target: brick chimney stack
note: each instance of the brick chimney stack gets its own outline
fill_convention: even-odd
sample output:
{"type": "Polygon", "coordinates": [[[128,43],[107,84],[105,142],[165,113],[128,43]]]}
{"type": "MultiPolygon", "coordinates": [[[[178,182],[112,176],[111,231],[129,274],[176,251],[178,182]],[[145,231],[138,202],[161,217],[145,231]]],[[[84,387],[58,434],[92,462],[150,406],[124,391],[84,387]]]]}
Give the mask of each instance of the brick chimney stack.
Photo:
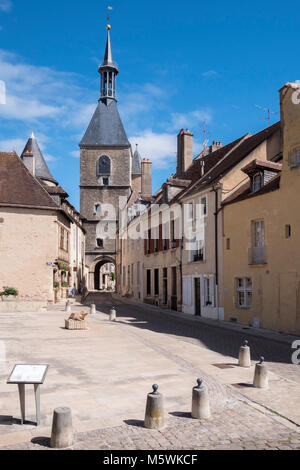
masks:
{"type": "Polygon", "coordinates": [[[142,195],[147,196],[152,196],[152,162],[148,159],[145,158],[142,162],[141,164],[142,170],[142,180],[141,185],[142,195]]]}
{"type": "Polygon", "coordinates": [[[186,171],[191,165],[193,161],[193,135],[189,129],[181,129],[178,135],[177,142],[177,177],[181,178],[186,171]]]}

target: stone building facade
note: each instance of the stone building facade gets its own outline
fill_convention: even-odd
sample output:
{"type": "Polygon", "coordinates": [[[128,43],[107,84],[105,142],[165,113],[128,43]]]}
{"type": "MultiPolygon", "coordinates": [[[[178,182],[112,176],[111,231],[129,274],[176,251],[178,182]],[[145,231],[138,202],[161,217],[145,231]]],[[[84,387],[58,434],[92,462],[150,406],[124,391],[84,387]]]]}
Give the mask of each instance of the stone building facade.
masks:
{"type": "Polygon", "coordinates": [[[28,140],[21,155],[21,159],[27,169],[35,179],[54,201],[57,211],[55,223],[57,228],[56,245],[56,255],[53,264],[53,277],[52,282],[54,289],[54,300],[57,301],[68,296],[69,288],[75,288],[75,292],[79,293],[86,284],[85,261],[85,233],[83,226],[81,215],[68,200],[68,195],[53,177],[44,158],[34,134],[32,134],[28,140]]]}
{"type": "Polygon", "coordinates": [[[86,239],[86,261],[89,268],[89,279],[88,286],[90,290],[99,289],[99,272],[106,263],[115,263],[116,247],[116,232],[119,215],[119,204],[126,204],[130,195],[131,185],[132,151],[119,115],[116,98],[116,78],[118,74],[118,67],[113,60],[110,37],[110,27],[108,26],[108,35],[104,60],[99,69],[101,77],[101,86],[99,103],[86,132],[80,143],[80,189],[81,213],[84,218],[84,226],[87,234],[86,239]]]}
{"type": "Polygon", "coordinates": [[[29,172],[16,153],[0,152],[0,286],[0,293],[4,286],[16,289],[19,293],[17,306],[14,302],[6,302],[0,299],[0,310],[9,311],[10,307],[15,311],[35,311],[47,306],[47,302],[53,302],[54,298],[53,283],[53,264],[57,256],[57,226],[58,206],[43,187],[29,172]]]}

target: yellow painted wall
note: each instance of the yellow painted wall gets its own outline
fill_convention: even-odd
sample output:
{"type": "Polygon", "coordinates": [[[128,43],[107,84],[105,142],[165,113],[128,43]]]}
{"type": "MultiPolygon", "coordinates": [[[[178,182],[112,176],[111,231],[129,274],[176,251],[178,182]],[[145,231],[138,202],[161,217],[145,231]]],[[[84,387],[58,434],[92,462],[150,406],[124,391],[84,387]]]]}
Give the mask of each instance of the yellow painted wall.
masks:
{"type": "Polygon", "coordinates": [[[300,251],[299,247],[300,233],[300,213],[299,200],[300,178],[300,167],[292,169],[289,162],[290,150],[300,144],[300,105],[293,104],[291,99],[292,89],[288,87],[282,91],[281,107],[283,136],[283,165],[280,188],[274,191],[225,206],[224,211],[224,295],[225,321],[235,317],[240,323],[251,324],[254,317],[260,318],[262,327],[295,334],[300,334],[300,251]],[[248,251],[251,246],[251,220],[264,219],[265,226],[266,264],[255,266],[248,265],[248,251]],[[247,309],[237,308],[235,279],[240,277],[251,277],[253,286],[252,308],[247,309]],[[286,238],[285,228],[287,224],[291,225],[292,235],[290,239],[286,238]],[[230,238],[231,250],[226,250],[226,238],[230,238]]]}

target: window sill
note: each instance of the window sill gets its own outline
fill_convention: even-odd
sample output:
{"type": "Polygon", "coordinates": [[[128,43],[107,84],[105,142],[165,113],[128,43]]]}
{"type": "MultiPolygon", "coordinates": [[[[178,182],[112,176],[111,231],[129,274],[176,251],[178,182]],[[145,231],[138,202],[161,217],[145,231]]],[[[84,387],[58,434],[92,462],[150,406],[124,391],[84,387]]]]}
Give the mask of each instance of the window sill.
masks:
{"type": "Polygon", "coordinates": [[[267,265],[269,263],[265,262],[262,262],[258,263],[249,263],[248,265],[251,267],[263,267],[267,265]]]}

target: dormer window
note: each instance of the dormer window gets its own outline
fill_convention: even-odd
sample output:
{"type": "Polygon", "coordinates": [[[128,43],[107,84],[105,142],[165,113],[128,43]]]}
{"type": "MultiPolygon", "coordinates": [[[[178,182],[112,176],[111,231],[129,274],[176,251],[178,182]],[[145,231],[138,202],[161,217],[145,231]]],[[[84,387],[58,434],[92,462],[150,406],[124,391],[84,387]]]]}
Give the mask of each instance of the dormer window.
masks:
{"type": "Polygon", "coordinates": [[[252,192],[255,192],[262,188],[262,176],[260,172],[253,177],[252,186],[252,192]]]}

